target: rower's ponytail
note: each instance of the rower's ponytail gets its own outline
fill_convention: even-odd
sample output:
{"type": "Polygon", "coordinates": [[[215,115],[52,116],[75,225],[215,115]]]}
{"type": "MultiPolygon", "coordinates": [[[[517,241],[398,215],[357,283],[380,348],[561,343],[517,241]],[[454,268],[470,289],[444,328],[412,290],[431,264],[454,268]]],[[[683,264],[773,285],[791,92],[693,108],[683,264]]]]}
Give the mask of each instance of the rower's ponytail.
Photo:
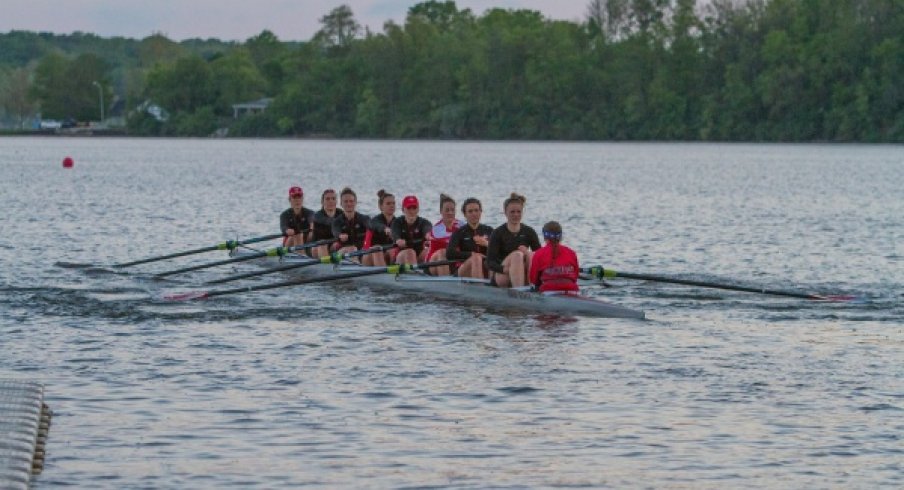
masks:
{"type": "Polygon", "coordinates": [[[559,250],[559,246],[562,236],[562,227],[557,221],[550,221],[543,225],[542,232],[545,240],[549,241],[552,251],[552,261],[557,258],[559,250]]]}

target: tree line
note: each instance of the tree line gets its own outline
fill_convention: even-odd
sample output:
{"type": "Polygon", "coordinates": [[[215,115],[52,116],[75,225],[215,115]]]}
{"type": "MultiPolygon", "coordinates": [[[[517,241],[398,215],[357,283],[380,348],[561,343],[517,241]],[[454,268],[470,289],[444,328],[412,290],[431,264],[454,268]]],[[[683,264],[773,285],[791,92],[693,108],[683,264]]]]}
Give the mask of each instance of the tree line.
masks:
{"type": "Polygon", "coordinates": [[[492,9],[478,15],[449,1],[432,0],[412,5],[403,24],[387,22],[380,33],[361,28],[349,7],[341,5],[320,19],[321,28],[309,42],[283,42],[267,30],[241,43],[195,40],[176,44],[160,34],[138,41],[84,35],[77,49],[30,50],[27,42],[10,51],[7,35],[0,35],[0,106],[10,115],[39,109],[47,117],[97,118],[98,85],[108,103],[116,97],[127,102],[129,132],[141,135],[208,135],[225,126],[235,136],[306,136],[400,138],[904,142],[904,2],[896,0],[590,0],[583,22],[549,20],[536,11],[492,9]],[[234,119],[231,105],[265,97],[274,99],[265,112],[234,119]],[[145,111],[148,101],[167,110],[165,119],[145,111]]]}

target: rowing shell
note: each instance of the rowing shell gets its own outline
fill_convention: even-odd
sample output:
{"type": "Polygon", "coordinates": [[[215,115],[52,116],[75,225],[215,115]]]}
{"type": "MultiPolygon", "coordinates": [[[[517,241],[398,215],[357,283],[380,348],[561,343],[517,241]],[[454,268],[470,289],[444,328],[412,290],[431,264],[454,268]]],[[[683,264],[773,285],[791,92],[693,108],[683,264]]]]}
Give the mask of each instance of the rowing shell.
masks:
{"type": "MultiPolygon", "coordinates": [[[[381,289],[421,293],[469,304],[478,304],[496,309],[526,311],[544,314],[588,316],[593,317],[645,319],[643,311],[616,305],[596,298],[578,294],[551,294],[532,291],[528,288],[500,288],[489,285],[489,281],[451,276],[431,276],[417,272],[398,275],[378,274],[359,277],[352,280],[381,289]]],[[[306,277],[330,276],[339,273],[368,270],[373,268],[351,263],[339,265],[319,264],[290,270],[285,273],[306,277]]],[[[280,258],[268,257],[261,258],[253,262],[265,267],[311,262],[312,259],[301,256],[292,255],[280,258]]],[[[239,256],[248,252],[238,251],[232,255],[239,256]]]]}

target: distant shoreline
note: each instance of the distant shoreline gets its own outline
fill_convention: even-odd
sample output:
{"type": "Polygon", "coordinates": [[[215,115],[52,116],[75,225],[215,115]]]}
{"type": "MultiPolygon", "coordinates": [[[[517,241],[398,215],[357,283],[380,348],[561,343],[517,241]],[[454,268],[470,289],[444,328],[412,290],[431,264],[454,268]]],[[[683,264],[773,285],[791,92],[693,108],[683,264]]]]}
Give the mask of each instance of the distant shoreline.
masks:
{"type": "Polygon", "coordinates": [[[678,144],[682,143],[695,144],[788,144],[875,145],[881,146],[890,145],[902,145],[895,142],[837,141],[818,140],[804,141],[729,140],[577,140],[557,139],[535,140],[520,139],[440,138],[352,138],[338,137],[326,134],[318,134],[295,136],[195,136],[180,136],[170,135],[166,136],[131,134],[124,129],[68,128],[66,129],[10,130],[0,130],[0,137],[20,137],[24,136],[81,138],[88,137],[121,137],[147,139],[200,139],[223,140],[290,140],[359,141],[363,140],[376,141],[446,142],[467,142],[544,143],[641,143],[660,144],[671,143],[678,144]]]}
{"type": "Polygon", "coordinates": [[[64,136],[68,137],[77,136],[130,136],[125,129],[74,128],[69,128],[65,129],[41,129],[19,130],[0,130],[0,137],[7,136],[64,136]]]}

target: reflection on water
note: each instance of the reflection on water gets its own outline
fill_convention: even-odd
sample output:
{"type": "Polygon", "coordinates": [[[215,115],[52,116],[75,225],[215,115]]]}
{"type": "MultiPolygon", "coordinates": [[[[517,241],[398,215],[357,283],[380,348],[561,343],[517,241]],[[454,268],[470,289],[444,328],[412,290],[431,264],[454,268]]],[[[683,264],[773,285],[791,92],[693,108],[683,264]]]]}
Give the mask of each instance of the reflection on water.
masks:
{"type": "Polygon", "coordinates": [[[0,376],[42,380],[55,415],[41,487],[139,488],[206,487],[557,487],[896,487],[902,484],[900,436],[904,406],[904,310],[901,305],[904,196],[900,149],[889,146],[471,143],[0,138],[0,262],[0,376]],[[856,294],[866,302],[827,303],[627,280],[585,290],[648,313],[649,321],[538,317],[344,285],[314,285],[187,303],[164,302],[164,294],[248,269],[240,264],[156,282],[153,273],[220,257],[214,253],[115,271],[109,264],[273,232],[291,184],[303,185],[312,208],[322,187],[355,187],[363,212],[375,212],[377,188],[421,196],[426,217],[436,220],[439,192],[482,198],[487,224],[501,223],[501,201],[512,189],[528,195],[526,222],[536,225],[558,219],[585,265],[799,291],[856,294]],[[63,154],[77,158],[74,170],[58,167],[63,154]]]}

